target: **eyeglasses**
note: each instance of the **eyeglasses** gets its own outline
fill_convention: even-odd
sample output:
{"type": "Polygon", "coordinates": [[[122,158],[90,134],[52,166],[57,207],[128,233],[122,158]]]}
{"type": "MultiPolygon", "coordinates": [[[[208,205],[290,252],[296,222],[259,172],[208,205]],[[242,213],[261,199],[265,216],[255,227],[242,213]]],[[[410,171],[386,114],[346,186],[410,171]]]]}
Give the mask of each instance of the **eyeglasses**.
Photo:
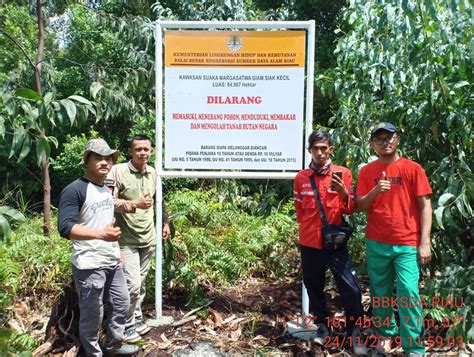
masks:
{"type": "Polygon", "coordinates": [[[393,135],[385,137],[375,137],[371,140],[378,145],[382,145],[386,143],[388,144],[393,142],[396,138],[397,137],[394,133],[393,135]]]}

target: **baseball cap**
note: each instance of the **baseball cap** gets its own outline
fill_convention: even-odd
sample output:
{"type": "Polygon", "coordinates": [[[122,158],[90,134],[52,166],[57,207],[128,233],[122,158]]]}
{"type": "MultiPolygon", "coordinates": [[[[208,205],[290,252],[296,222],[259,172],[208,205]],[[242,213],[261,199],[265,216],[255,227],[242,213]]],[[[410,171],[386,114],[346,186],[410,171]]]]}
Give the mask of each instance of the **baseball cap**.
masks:
{"type": "Polygon", "coordinates": [[[84,165],[86,159],[89,153],[93,152],[103,156],[112,156],[113,164],[117,162],[119,154],[118,150],[112,150],[104,139],[92,139],[87,142],[84,152],[80,165],[84,165]]]}
{"type": "Polygon", "coordinates": [[[386,122],[382,122],[382,123],[377,124],[371,131],[370,139],[373,139],[374,135],[375,136],[378,131],[383,130],[394,133],[399,131],[399,129],[394,125],[390,123],[386,122]]]}

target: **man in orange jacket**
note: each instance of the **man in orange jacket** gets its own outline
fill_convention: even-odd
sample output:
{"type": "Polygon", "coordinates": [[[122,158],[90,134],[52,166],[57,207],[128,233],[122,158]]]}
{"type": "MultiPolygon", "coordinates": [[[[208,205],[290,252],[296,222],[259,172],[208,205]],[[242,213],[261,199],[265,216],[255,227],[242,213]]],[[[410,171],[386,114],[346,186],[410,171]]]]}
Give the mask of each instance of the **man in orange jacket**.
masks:
{"type": "Polygon", "coordinates": [[[363,308],[361,302],[361,291],[351,259],[346,246],[338,250],[325,250],[323,246],[322,233],[322,223],[310,179],[313,175],[327,220],[331,224],[341,224],[343,220],[342,214],[351,215],[354,211],[354,200],[352,196],[352,175],[349,169],[333,164],[329,158],[334,148],[331,144],[331,136],[327,133],[319,131],[311,134],[308,140],[308,149],[312,156],[312,161],[307,169],[300,171],[295,178],[294,185],[294,196],[297,219],[300,226],[300,246],[303,275],[303,280],[308,292],[310,305],[310,311],[318,328],[313,340],[319,344],[324,344],[325,340],[330,334],[329,329],[331,325],[327,310],[324,291],[325,281],[325,275],[327,267],[332,271],[345,309],[348,335],[352,337],[356,334],[360,337],[360,331],[355,324],[363,318],[363,308]]]}

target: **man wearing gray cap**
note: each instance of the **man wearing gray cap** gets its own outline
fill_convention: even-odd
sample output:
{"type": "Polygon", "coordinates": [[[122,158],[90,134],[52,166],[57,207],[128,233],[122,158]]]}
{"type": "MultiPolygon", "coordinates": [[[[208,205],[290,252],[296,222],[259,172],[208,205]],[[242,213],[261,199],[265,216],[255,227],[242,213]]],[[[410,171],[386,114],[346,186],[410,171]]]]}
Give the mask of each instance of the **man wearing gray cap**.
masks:
{"type": "Polygon", "coordinates": [[[93,139],[87,143],[81,163],[85,169],[85,175],[68,185],[59,195],[58,218],[58,229],[61,236],[72,240],[73,248],[71,259],[74,278],[79,297],[80,318],[79,325],[80,340],[86,356],[101,357],[103,352],[99,344],[99,332],[102,322],[104,311],[103,305],[104,301],[109,304],[106,336],[104,348],[107,355],[132,355],[140,350],[137,346],[122,344],[126,315],[129,308],[129,297],[124,275],[120,261],[120,250],[118,242],[121,233],[120,228],[114,226],[114,206],[111,192],[102,182],[118,158],[118,152],[111,149],[103,139],[93,139]]]}
{"type": "Polygon", "coordinates": [[[399,340],[408,357],[422,356],[425,352],[421,335],[422,329],[422,308],[419,292],[419,263],[424,264],[430,262],[430,237],[432,208],[429,196],[432,191],[426,175],[422,167],[417,163],[399,156],[397,149],[400,142],[399,131],[392,123],[380,123],[371,130],[370,145],[377,153],[378,159],[363,167],[360,172],[356,192],[356,210],[369,212],[366,231],[367,265],[370,282],[374,326],[378,328],[381,336],[381,344],[387,353],[391,341],[400,346],[399,340]],[[400,318],[399,328],[397,327],[393,313],[393,307],[397,307],[400,318]],[[392,295],[395,277],[397,282],[397,298],[392,300],[392,295]],[[400,339],[396,339],[399,330],[400,339]]]}

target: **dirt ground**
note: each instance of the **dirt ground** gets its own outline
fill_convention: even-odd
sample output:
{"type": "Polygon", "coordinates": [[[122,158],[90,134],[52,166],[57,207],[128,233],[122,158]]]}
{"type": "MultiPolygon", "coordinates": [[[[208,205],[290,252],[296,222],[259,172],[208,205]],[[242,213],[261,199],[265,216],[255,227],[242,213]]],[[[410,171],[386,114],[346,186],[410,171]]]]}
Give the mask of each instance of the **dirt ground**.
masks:
{"type": "MultiPolygon", "coordinates": [[[[296,273],[285,280],[271,281],[260,278],[252,278],[237,286],[206,292],[208,302],[194,309],[186,307],[186,295],[171,291],[164,291],[163,315],[174,317],[174,325],[152,328],[140,343],[141,350],[137,357],[152,356],[239,356],[243,355],[300,356],[352,356],[352,352],[344,338],[344,327],[333,324],[333,337],[325,349],[311,342],[294,337],[285,330],[285,323],[294,319],[301,310],[301,282],[296,273]]],[[[39,300],[32,297],[29,301],[17,303],[13,309],[16,317],[10,321],[22,326],[39,339],[43,339],[45,328],[52,308],[46,308],[46,303],[38,304],[39,300]],[[39,310],[38,305],[44,306],[39,310]]],[[[337,319],[343,317],[341,304],[333,280],[329,280],[325,291],[330,312],[337,319]]],[[[460,350],[451,350],[447,347],[429,351],[427,355],[439,357],[450,356],[473,357],[474,345],[469,345],[460,350]]],[[[365,276],[359,278],[363,292],[362,302],[367,316],[371,316],[368,282],[365,276]]],[[[368,356],[383,356],[374,347],[375,331],[368,330],[368,356]]],[[[403,356],[402,349],[394,345],[388,356],[403,356]]],[[[57,348],[47,356],[57,357],[64,356],[64,348],[57,348]]],[[[155,316],[154,306],[145,306],[146,316],[151,319],[155,316]]],[[[444,331],[429,331],[424,334],[442,334],[444,331]]],[[[304,325],[307,321],[300,319],[300,324],[304,325]]],[[[66,356],[75,356],[72,350],[66,356]]]]}
{"type": "MultiPolygon", "coordinates": [[[[314,343],[295,338],[285,331],[284,322],[292,319],[301,309],[301,284],[296,277],[291,277],[284,281],[270,282],[259,279],[248,280],[242,285],[210,293],[211,304],[194,311],[185,307],[185,296],[164,295],[163,315],[172,317],[177,321],[181,320],[182,325],[153,328],[146,336],[139,356],[196,356],[261,355],[284,356],[349,356],[354,354],[347,344],[341,344],[344,334],[344,328],[334,328],[333,342],[330,348],[323,349],[314,343]]],[[[326,291],[329,308],[334,316],[341,316],[342,308],[334,284],[330,282],[326,291]]],[[[472,356],[468,347],[465,352],[452,351],[448,348],[428,352],[432,356],[472,356]]],[[[369,291],[366,279],[362,278],[363,298],[364,309],[370,315],[369,291]]],[[[402,350],[395,345],[389,356],[403,356],[402,350]]],[[[368,356],[384,356],[370,347],[368,351],[368,356]]],[[[151,307],[148,312],[152,317],[155,311],[151,307]]]]}
{"type": "MultiPolygon", "coordinates": [[[[194,316],[194,319],[178,327],[162,327],[156,328],[146,335],[146,339],[141,356],[169,355],[188,348],[202,341],[210,341],[214,346],[216,351],[224,353],[242,353],[246,354],[258,351],[263,352],[279,352],[278,346],[283,345],[282,353],[293,348],[294,342],[289,343],[283,334],[283,320],[298,312],[301,302],[301,285],[292,281],[287,281],[270,283],[257,280],[251,280],[240,286],[215,292],[210,297],[211,301],[210,305],[193,313],[189,317],[194,316]]],[[[164,295],[163,315],[173,317],[176,321],[188,317],[189,309],[185,307],[185,296],[170,296],[164,295]]],[[[153,314],[154,310],[150,308],[149,312],[153,314]]]]}

